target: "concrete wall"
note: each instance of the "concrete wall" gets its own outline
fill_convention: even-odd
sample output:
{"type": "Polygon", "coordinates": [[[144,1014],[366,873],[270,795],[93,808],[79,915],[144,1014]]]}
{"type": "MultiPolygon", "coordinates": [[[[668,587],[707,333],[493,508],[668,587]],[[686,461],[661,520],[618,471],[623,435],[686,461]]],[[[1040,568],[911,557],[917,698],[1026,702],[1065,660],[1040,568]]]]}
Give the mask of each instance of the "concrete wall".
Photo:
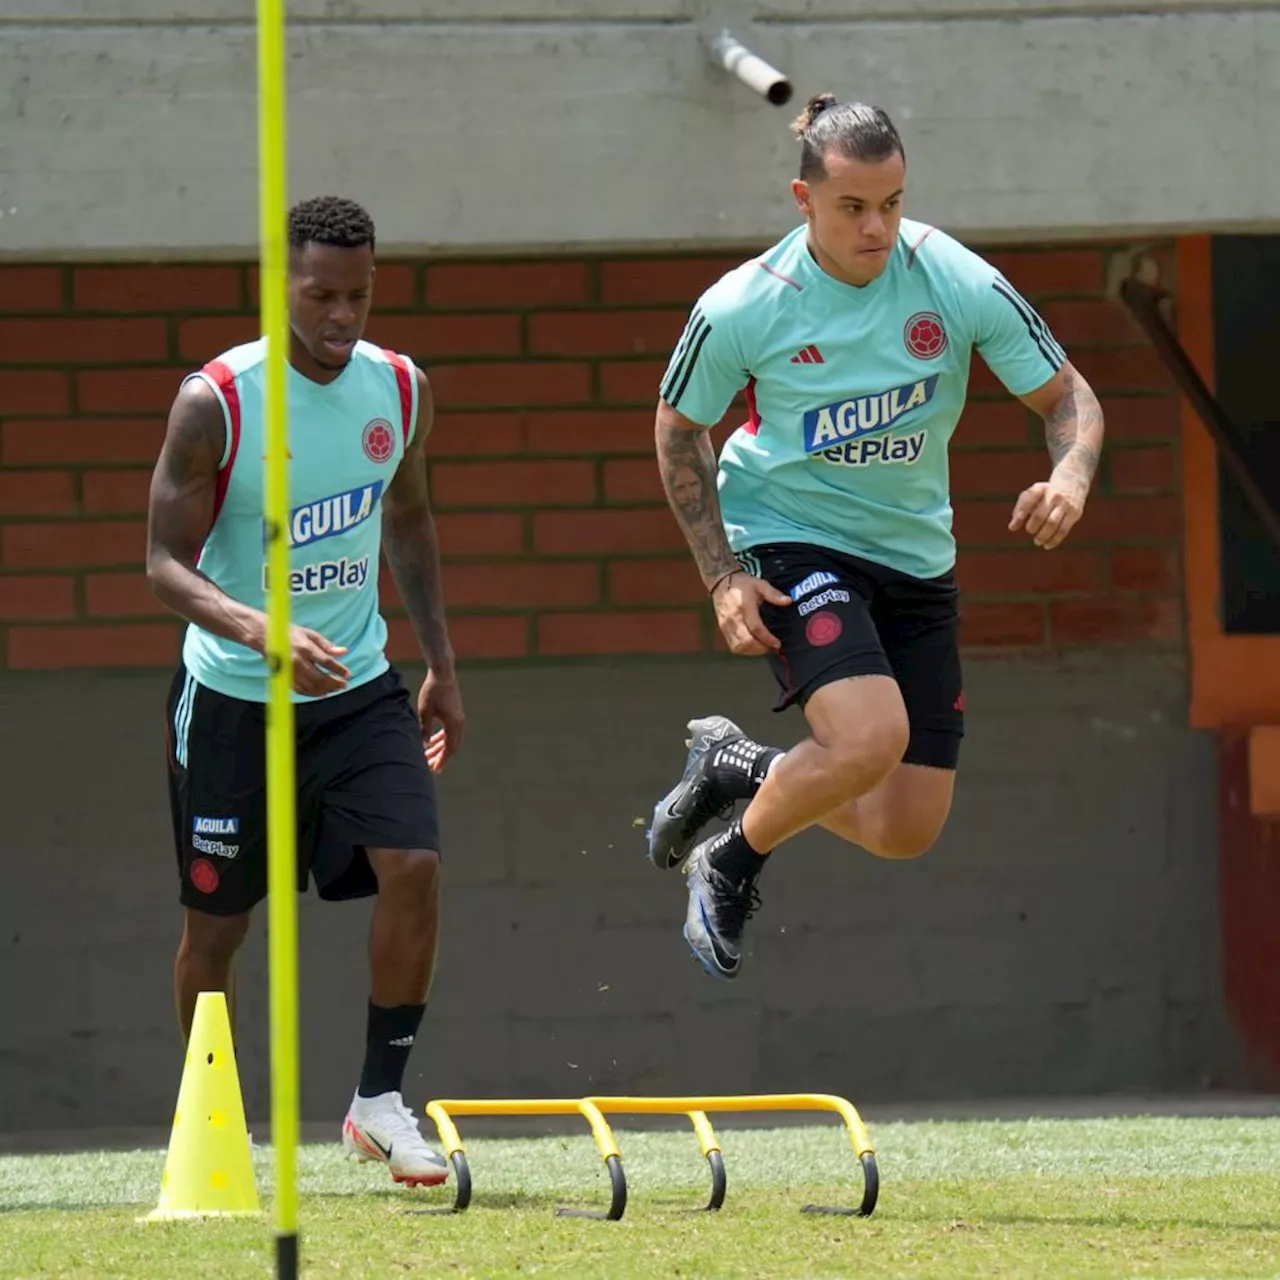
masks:
{"type": "MultiPolygon", "coordinates": [[[[472,670],[465,675],[471,740],[441,781],[447,871],[444,945],[425,1033],[412,1061],[408,1097],[639,1091],[833,1090],[863,1102],[1164,1089],[1230,1082],[1234,1051],[1223,1029],[1217,922],[1214,743],[1184,728],[1185,678],[1177,658],[1153,654],[1033,662],[969,659],[970,728],[953,822],[936,851],[916,864],[881,863],[819,834],[788,845],[769,869],[742,979],[731,988],[706,979],[684,952],[682,879],[650,868],[635,824],[681,766],[683,719],[716,708],[783,744],[796,740],[801,718],[770,715],[771,681],[760,663],[714,658],[472,670]]],[[[0,675],[0,745],[4,762],[0,920],[0,1132],[169,1124],[182,1064],[170,999],[170,961],[180,926],[163,782],[162,675],[92,673],[0,675]]],[[[304,1118],[338,1124],[362,1056],[367,904],[335,906],[307,897],[302,912],[304,1118]]],[[[260,1124],[269,1113],[264,954],[260,919],[243,969],[241,1070],[249,1115],[260,1124]]]]}
{"type": "MultiPolygon", "coordinates": [[[[1280,105],[1280,14],[1264,0],[1143,5],[1116,0],[998,0],[692,2],[683,0],[449,0],[426,17],[412,0],[299,0],[290,6],[291,191],[295,196],[338,188],[370,203],[388,250],[463,253],[542,247],[768,243],[791,224],[795,147],[785,126],[793,108],[776,111],[706,61],[698,35],[729,15],[740,37],[792,75],[799,100],[821,89],[882,102],[901,123],[912,164],[911,213],[981,241],[1280,225],[1280,132],[1271,127],[1280,105]]],[[[242,256],[257,247],[255,45],[249,0],[11,0],[0,22],[0,256],[242,256]]]]}

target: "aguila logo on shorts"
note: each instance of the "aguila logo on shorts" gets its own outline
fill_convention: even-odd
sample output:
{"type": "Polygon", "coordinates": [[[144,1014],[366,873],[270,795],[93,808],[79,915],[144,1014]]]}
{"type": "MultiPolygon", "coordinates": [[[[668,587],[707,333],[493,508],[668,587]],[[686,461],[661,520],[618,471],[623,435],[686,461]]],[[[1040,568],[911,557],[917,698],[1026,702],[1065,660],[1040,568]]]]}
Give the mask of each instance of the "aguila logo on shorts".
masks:
{"type": "Polygon", "coordinates": [[[212,817],[194,816],[193,821],[193,830],[195,834],[218,835],[238,835],[240,828],[239,819],[234,817],[212,817]]]}
{"type": "Polygon", "coordinates": [[[225,858],[235,858],[239,852],[239,845],[226,843],[221,839],[211,838],[226,836],[238,837],[240,830],[239,819],[234,817],[215,817],[193,816],[192,847],[202,853],[225,858]]]}
{"type": "Polygon", "coordinates": [[[875,463],[915,463],[922,454],[928,434],[923,430],[906,437],[891,437],[883,434],[909,414],[933,400],[941,375],[935,375],[870,395],[853,397],[806,411],[803,417],[804,445],[806,453],[820,456],[826,461],[849,466],[866,466],[875,463]]]}
{"type": "Polygon", "coordinates": [[[948,343],[948,336],[940,316],[936,312],[924,311],[912,315],[907,321],[904,327],[904,342],[910,354],[919,359],[926,360],[938,357],[946,350],[948,343]]]}
{"type": "Polygon", "coordinates": [[[791,588],[789,592],[790,597],[793,602],[800,600],[822,587],[838,582],[838,576],[826,571],[816,571],[791,588]]]}
{"type": "Polygon", "coordinates": [[[364,428],[362,439],[365,454],[371,461],[381,464],[390,460],[395,453],[395,437],[391,424],[384,419],[379,418],[371,421],[364,428]]]}

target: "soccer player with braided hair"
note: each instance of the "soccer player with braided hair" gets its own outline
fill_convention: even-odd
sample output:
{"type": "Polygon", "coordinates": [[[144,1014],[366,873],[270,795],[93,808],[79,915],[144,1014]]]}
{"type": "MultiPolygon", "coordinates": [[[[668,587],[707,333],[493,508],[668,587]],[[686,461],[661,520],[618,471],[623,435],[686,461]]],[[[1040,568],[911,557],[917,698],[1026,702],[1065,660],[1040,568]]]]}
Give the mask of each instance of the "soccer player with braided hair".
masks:
{"type": "MultiPolygon", "coordinates": [[[[429,505],[423,446],[434,420],[429,381],[408,357],[363,341],[374,285],[375,224],[360,204],[324,195],[289,211],[289,520],[292,669],[296,730],[299,890],[313,880],[322,899],[375,898],[369,943],[370,982],[364,1066],[341,1132],[348,1153],[387,1164],[395,1181],[429,1186],[446,1181],[448,1165],[424,1140],[402,1094],[405,1067],[422,1020],[435,965],[440,905],[440,843],[432,776],[461,744],[464,718],[445,617],[436,529],[429,505]],[[377,586],[384,551],[429,671],[415,705],[388,660],[377,586]]],[[[200,991],[232,991],[232,962],[267,887],[265,739],[267,588],[263,519],[265,338],[225,351],[184,380],[174,401],[150,492],[148,575],[157,598],[189,623],[168,702],[169,786],[184,924],[175,964],[175,995],[181,1030],[188,1036],[200,991]]]]}
{"type": "Polygon", "coordinates": [[[881,858],[915,858],[934,844],[950,812],[965,719],[947,449],[964,407],[972,352],[978,351],[1005,387],[1044,420],[1048,476],[1018,496],[1008,524],[1046,552],[1060,545],[1082,516],[1103,443],[1103,417],[1097,398],[1034,309],[992,265],[940,230],[903,217],[906,157],[897,129],[883,109],[822,94],[811,99],[793,127],[800,144],[799,174],[791,188],[804,222],[770,249],[722,276],[697,302],[662,379],[656,417],[656,453],[664,486],[732,653],[766,657],[780,692],[774,710],[796,705],[806,717],[809,736],[787,752],[755,741],[723,715],[694,718],[683,777],[656,806],[647,834],[649,858],[660,868],[685,867],[689,895],[683,934],[705,970],[725,980],[739,975],[745,922],[760,905],[756,880],[780,844],[815,824],[881,858]],[[744,390],[749,416],[716,458],[708,432],[744,390]],[[718,834],[702,834],[713,817],[731,818],[739,801],[746,807],[718,834]]]}

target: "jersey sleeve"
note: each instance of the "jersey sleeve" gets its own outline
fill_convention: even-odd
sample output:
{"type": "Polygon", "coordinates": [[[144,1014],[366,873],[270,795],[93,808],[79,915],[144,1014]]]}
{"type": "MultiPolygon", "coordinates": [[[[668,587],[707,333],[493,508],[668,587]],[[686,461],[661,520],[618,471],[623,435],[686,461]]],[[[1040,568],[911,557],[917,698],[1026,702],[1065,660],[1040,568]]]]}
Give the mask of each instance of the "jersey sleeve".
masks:
{"type": "Polygon", "coordinates": [[[974,344],[991,369],[1011,394],[1018,396],[1031,392],[1050,380],[1066,362],[1066,355],[1039,314],[998,271],[987,265],[984,277],[973,282],[977,313],[974,328],[974,344]]]}
{"type": "Polygon", "coordinates": [[[705,292],[693,309],[681,337],[674,350],[661,383],[660,396],[672,408],[699,425],[711,427],[721,420],[735,397],[749,383],[750,375],[738,336],[733,301],[723,296],[722,282],[705,292]]]}

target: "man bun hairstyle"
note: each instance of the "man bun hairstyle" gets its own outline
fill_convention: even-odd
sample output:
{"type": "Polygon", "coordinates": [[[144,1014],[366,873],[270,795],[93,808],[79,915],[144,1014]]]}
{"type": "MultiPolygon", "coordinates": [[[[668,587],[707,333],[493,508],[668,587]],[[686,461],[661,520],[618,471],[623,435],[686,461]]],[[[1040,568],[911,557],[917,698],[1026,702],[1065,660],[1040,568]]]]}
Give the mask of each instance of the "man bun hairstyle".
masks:
{"type": "Polygon", "coordinates": [[[848,158],[871,163],[884,161],[896,154],[905,157],[905,150],[896,128],[883,108],[859,102],[841,104],[833,94],[824,92],[811,97],[800,114],[792,122],[792,131],[801,143],[800,178],[807,181],[826,178],[825,157],[832,150],[848,158]]]}
{"type": "Polygon", "coordinates": [[[828,108],[837,105],[837,100],[834,94],[825,92],[813,96],[809,99],[800,115],[793,120],[791,126],[792,132],[799,138],[803,138],[819,115],[828,108]]]}

